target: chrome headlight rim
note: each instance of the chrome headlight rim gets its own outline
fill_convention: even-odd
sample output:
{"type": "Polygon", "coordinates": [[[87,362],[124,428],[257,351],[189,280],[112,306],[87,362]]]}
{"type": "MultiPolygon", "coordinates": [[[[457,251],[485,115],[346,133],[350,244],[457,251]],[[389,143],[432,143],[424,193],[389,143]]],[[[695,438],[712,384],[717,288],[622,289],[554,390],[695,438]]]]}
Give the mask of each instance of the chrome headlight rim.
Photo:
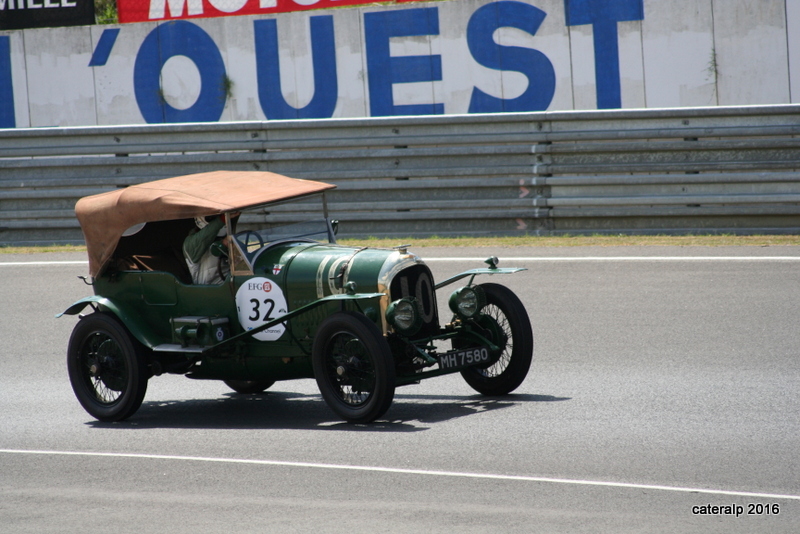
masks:
{"type": "Polygon", "coordinates": [[[473,319],[477,317],[486,304],[486,298],[482,289],[478,286],[464,286],[452,292],[448,303],[452,312],[462,319],[473,319]]]}
{"type": "Polygon", "coordinates": [[[411,336],[417,333],[421,329],[423,322],[423,318],[417,300],[411,296],[393,301],[389,305],[386,312],[386,318],[389,325],[398,333],[404,336],[411,336]]]}

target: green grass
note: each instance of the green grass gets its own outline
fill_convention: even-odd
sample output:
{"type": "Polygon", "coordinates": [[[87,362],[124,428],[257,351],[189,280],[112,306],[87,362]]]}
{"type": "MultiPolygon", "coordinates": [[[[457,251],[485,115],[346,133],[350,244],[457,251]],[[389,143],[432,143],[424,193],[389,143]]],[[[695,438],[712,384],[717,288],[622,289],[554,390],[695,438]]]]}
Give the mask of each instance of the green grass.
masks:
{"type": "Polygon", "coordinates": [[[86,246],[68,245],[50,245],[48,246],[28,246],[22,247],[4,246],[0,246],[0,254],[28,254],[39,253],[62,252],[86,252],[86,246]]]}
{"type": "MultiPolygon", "coordinates": [[[[417,247],[568,247],[593,246],[605,247],[638,246],[700,246],[709,247],[732,246],[800,246],[800,235],[763,235],[751,236],[717,235],[659,236],[595,235],[593,236],[558,236],[542,237],[530,236],[508,237],[453,237],[341,239],[338,243],[349,246],[366,246],[378,248],[390,248],[404,243],[417,247]]],[[[0,254],[24,254],[54,252],[85,252],[85,246],[59,245],[31,247],[0,247],[0,254]]]]}

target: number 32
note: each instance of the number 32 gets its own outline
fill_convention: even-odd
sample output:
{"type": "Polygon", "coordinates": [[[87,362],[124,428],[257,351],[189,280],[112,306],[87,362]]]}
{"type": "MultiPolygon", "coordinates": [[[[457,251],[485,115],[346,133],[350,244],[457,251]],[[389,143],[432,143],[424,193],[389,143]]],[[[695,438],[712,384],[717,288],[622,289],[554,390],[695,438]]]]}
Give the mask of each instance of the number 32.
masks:
{"type": "MultiPolygon", "coordinates": [[[[263,320],[266,322],[274,319],[271,315],[275,307],[275,303],[273,299],[266,298],[263,302],[267,309],[263,316],[263,320]]],[[[260,309],[261,301],[255,298],[249,300],[253,305],[252,311],[254,315],[247,318],[251,321],[258,321],[261,317],[261,311],[260,309]]]]}

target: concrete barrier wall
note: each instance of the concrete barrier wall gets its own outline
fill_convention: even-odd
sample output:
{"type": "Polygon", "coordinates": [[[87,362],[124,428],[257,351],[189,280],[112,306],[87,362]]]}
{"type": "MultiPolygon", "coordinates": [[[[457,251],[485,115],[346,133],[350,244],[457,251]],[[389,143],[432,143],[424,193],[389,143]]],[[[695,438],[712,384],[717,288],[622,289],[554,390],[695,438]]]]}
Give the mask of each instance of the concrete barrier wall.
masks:
{"type": "Polygon", "coordinates": [[[359,117],[605,109],[782,104],[800,101],[800,0],[524,0],[448,0],[438,2],[309,11],[288,14],[0,32],[0,128],[359,117]]]}

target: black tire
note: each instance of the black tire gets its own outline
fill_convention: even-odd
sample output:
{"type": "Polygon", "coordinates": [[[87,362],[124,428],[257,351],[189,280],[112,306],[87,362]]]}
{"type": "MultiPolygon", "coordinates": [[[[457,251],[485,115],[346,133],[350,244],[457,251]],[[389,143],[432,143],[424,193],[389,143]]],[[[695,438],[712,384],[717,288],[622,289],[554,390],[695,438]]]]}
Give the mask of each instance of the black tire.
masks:
{"type": "Polygon", "coordinates": [[[234,380],[225,380],[224,383],[234,391],[241,394],[258,394],[263,392],[273,385],[275,381],[256,381],[234,380]]]}
{"type": "Polygon", "coordinates": [[[111,422],[124,420],[134,414],[142,404],[146,391],[148,378],[147,349],[133,337],[115,317],[104,313],[94,313],[82,318],[75,327],[70,338],[67,357],[67,367],[72,388],[79,402],[88,413],[100,421],[111,422]]]}
{"type": "Polygon", "coordinates": [[[490,396],[498,396],[507,394],[519,387],[526,377],[532,361],[534,344],[532,328],[524,305],[512,291],[501,285],[490,283],[480,284],[486,296],[486,305],[482,308],[480,317],[477,321],[491,332],[491,341],[502,348],[500,353],[495,355],[488,366],[468,368],[461,373],[467,383],[479,393],[490,396]]]}
{"type": "Polygon", "coordinates": [[[334,412],[348,422],[357,423],[371,422],[383,415],[392,403],[395,390],[395,368],[389,345],[375,324],[362,315],[348,312],[339,312],[327,318],[317,330],[312,350],[313,369],[319,389],[325,401],[334,412]]]}

